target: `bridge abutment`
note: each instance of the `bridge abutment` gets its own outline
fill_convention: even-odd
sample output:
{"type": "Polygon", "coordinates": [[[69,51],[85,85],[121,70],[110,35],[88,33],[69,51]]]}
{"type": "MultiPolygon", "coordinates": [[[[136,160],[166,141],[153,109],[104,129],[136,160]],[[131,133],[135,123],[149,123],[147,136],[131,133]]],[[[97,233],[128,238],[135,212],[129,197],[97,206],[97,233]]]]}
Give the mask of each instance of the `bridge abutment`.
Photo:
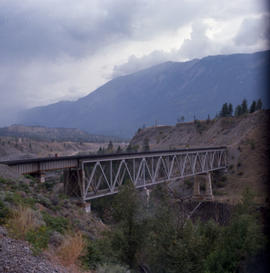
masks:
{"type": "Polygon", "coordinates": [[[202,174],[194,176],[194,180],[193,191],[192,199],[199,200],[212,201],[213,199],[212,183],[211,174],[210,172],[205,173],[207,174],[202,174]],[[200,182],[201,178],[204,180],[205,186],[205,192],[203,193],[201,193],[200,186],[201,186],[200,182]]]}

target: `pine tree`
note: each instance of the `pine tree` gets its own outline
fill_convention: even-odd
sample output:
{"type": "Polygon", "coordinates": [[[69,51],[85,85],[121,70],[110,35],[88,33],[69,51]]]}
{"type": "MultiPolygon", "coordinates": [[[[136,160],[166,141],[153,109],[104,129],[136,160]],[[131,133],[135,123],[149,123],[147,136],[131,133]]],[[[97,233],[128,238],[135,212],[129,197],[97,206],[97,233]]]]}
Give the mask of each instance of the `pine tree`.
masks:
{"type": "Polygon", "coordinates": [[[242,102],[241,107],[241,114],[245,114],[248,113],[248,108],[247,101],[245,98],[242,102]]]}
{"type": "Polygon", "coordinates": [[[223,104],[222,107],[222,108],[219,114],[220,117],[226,117],[230,116],[230,112],[232,112],[232,107],[231,103],[229,106],[227,102],[223,104]],[[231,106],[231,110],[230,108],[231,106]]]}
{"type": "Polygon", "coordinates": [[[207,119],[207,124],[210,123],[211,119],[209,113],[207,119]]]}
{"type": "Polygon", "coordinates": [[[252,104],[251,104],[249,112],[252,113],[256,111],[257,105],[255,100],[253,100],[252,104]]]}
{"type": "Polygon", "coordinates": [[[129,144],[126,149],[126,152],[132,152],[133,150],[132,146],[129,144]]]}
{"type": "Polygon", "coordinates": [[[242,109],[241,105],[237,105],[237,107],[235,109],[235,114],[233,115],[237,116],[240,116],[242,113],[242,109]]]}
{"type": "Polygon", "coordinates": [[[118,154],[122,152],[122,150],[120,146],[120,144],[117,149],[116,153],[118,153],[118,154]]]}
{"type": "Polygon", "coordinates": [[[113,152],[113,145],[112,141],[110,141],[107,148],[108,152],[113,152]]]}
{"type": "Polygon", "coordinates": [[[263,105],[261,100],[260,98],[257,102],[256,107],[256,111],[259,110],[261,110],[263,105]]]}
{"type": "Polygon", "coordinates": [[[103,148],[101,147],[99,147],[99,149],[97,153],[99,154],[103,154],[104,152],[103,148]]]}
{"type": "Polygon", "coordinates": [[[233,114],[233,107],[231,103],[230,103],[228,107],[228,116],[232,116],[233,114]]]}

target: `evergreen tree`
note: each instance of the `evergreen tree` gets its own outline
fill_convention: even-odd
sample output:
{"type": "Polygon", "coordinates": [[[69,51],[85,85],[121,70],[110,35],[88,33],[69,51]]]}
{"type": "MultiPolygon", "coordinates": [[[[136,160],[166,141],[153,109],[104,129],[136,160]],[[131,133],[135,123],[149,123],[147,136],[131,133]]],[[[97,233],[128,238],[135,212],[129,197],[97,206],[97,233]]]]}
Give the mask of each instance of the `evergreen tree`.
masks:
{"type": "Polygon", "coordinates": [[[126,149],[126,152],[132,152],[133,150],[132,146],[129,144],[126,149]]]}
{"type": "Polygon", "coordinates": [[[121,146],[120,148],[120,144],[117,149],[116,153],[121,153],[122,151],[121,146]]]}
{"type": "Polygon", "coordinates": [[[207,119],[207,124],[210,123],[211,119],[209,113],[207,119]]]}
{"type": "Polygon", "coordinates": [[[256,111],[256,109],[257,105],[255,100],[253,100],[252,104],[251,104],[249,112],[252,113],[256,111]]]}
{"type": "Polygon", "coordinates": [[[99,147],[99,149],[97,153],[99,154],[103,154],[104,152],[103,148],[101,147],[99,147]]]}
{"type": "Polygon", "coordinates": [[[235,114],[233,115],[237,116],[240,116],[242,113],[242,109],[241,105],[237,105],[237,107],[235,109],[235,114]]]}
{"type": "Polygon", "coordinates": [[[242,102],[241,107],[241,114],[245,114],[248,113],[248,108],[247,101],[245,98],[242,102]]]}
{"type": "Polygon", "coordinates": [[[116,227],[111,235],[112,245],[115,252],[118,253],[120,259],[123,263],[127,264],[131,267],[136,267],[137,261],[136,253],[138,254],[143,245],[145,232],[143,232],[144,227],[138,217],[141,213],[141,203],[135,188],[132,183],[127,184],[120,188],[120,192],[116,196],[112,205],[113,211],[113,218],[116,223],[116,227]]]}
{"type": "Polygon", "coordinates": [[[228,116],[232,116],[233,114],[233,107],[231,103],[230,103],[228,107],[228,116]]]}
{"type": "Polygon", "coordinates": [[[260,98],[257,102],[256,107],[256,111],[259,110],[261,110],[263,105],[261,100],[260,98]]]}
{"type": "Polygon", "coordinates": [[[229,111],[228,106],[228,104],[226,103],[224,103],[221,110],[219,115],[220,117],[224,117],[228,116],[229,111]]]}
{"type": "Polygon", "coordinates": [[[113,144],[111,140],[108,145],[107,150],[109,152],[113,152],[113,144]]]}

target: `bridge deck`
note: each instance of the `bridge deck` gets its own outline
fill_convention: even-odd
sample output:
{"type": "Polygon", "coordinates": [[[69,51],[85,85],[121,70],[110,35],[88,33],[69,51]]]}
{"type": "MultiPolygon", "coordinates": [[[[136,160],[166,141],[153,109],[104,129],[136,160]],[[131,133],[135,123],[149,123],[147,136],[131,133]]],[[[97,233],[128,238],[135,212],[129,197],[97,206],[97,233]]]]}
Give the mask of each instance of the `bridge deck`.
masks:
{"type": "Polygon", "coordinates": [[[117,160],[132,158],[139,158],[156,156],[161,155],[172,155],[178,153],[185,153],[192,152],[205,151],[226,150],[226,146],[221,146],[217,147],[194,148],[188,149],[166,150],[144,152],[112,154],[94,155],[67,156],[26,159],[15,160],[7,161],[1,161],[0,164],[4,164],[11,167],[19,173],[23,174],[40,173],[49,171],[65,169],[72,168],[79,168],[82,161],[92,161],[117,160]]]}
{"type": "Polygon", "coordinates": [[[130,182],[137,188],[143,188],[158,184],[201,174],[208,174],[212,171],[227,168],[227,150],[225,146],[219,147],[212,147],[185,149],[154,151],[135,153],[108,154],[100,155],[70,156],[27,159],[23,160],[3,161],[0,164],[5,164],[22,174],[43,173],[54,170],[68,169],[64,174],[64,182],[66,191],[80,197],[84,202],[96,198],[117,193],[121,185],[130,182]]]}

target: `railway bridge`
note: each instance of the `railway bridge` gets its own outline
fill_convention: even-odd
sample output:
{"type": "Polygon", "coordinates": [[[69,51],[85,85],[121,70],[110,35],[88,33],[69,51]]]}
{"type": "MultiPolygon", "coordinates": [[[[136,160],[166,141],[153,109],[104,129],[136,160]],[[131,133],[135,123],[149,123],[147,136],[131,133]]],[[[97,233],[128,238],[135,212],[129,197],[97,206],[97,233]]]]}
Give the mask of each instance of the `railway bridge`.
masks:
{"type": "Polygon", "coordinates": [[[227,149],[223,145],[222,147],[213,147],[170,150],[154,151],[135,153],[107,154],[101,155],[72,156],[41,158],[0,162],[9,166],[20,174],[32,174],[40,176],[40,182],[44,182],[46,172],[57,170],[64,170],[64,187],[67,194],[79,197],[85,203],[93,199],[117,193],[120,186],[124,184],[128,180],[137,188],[147,188],[161,183],[170,182],[192,176],[194,177],[193,192],[193,197],[199,200],[202,198],[209,200],[213,199],[211,177],[211,172],[227,168],[227,149]],[[205,176],[205,193],[201,195],[200,190],[199,174],[205,176]]]}

